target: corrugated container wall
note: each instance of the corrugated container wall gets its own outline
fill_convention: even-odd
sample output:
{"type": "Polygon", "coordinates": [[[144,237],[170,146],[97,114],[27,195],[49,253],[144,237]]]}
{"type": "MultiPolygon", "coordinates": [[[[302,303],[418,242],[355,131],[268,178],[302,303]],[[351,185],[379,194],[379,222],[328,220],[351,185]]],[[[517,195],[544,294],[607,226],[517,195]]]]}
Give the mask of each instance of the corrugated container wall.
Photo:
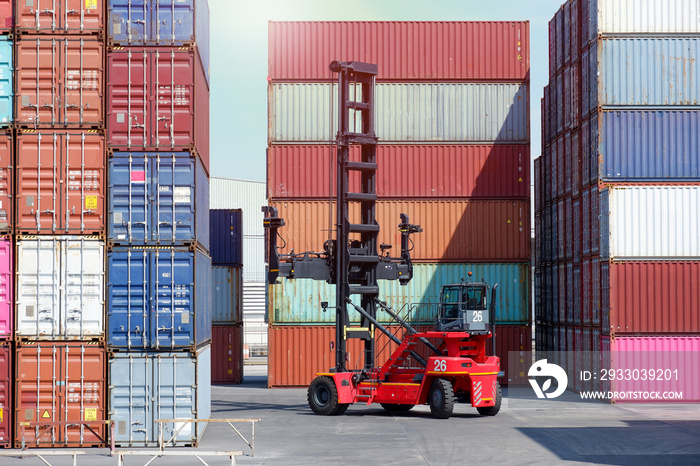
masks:
{"type": "MultiPolygon", "coordinates": [[[[154,422],[158,419],[209,419],[211,414],[211,374],[212,354],[210,346],[206,346],[194,355],[187,353],[162,352],[158,353],[116,353],[109,359],[109,419],[115,423],[115,445],[124,447],[131,446],[150,447],[158,445],[160,423],[154,422]]],[[[196,446],[204,433],[204,423],[187,423],[178,433],[172,444],[178,446],[196,446]]],[[[170,432],[169,438],[182,425],[162,424],[164,432],[170,432]]]]}
{"type": "Polygon", "coordinates": [[[14,171],[15,167],[14,156],[14,137],[11,130],[0,130],[0,232],[10,233],[13,229],[14,221],[14,204],[15,188],[14,171]]]}
{"type": "Polygon", "coordinates": [[[104,27],[104,1],[90,0],[64,0],[57,2],[53,0],[14,0],[16,18],[15,31],[21,34],[49,34],[53,35],[64,34],[102,34],[104,27]]]}
{"type": "Polygon", "coordinates": [[[146,244],[199,245],[207,251],[210,246],[210,233],[208,207],[209,203],[209,180],[200,160],[195,159],[189,152],[172,153],[118,152],[109,158],[108,166],[110,179],[108,206],[109,218],[108,239],[115,244],[141,245],[146,244]]]}
{"type": "Polygon", "coordinates": [[[14,288],[14,245],[10,236],[3,237],[5,238],[0,237],[0,340],[11,340],[13,337],[14,325],[14,296],[13,292],[14,288]]]}
{"type": "Polygon", "coordinates": [[[14,401],[12,396],[13,392],[13,382],[14,378],[12,364],[12,350],[10,342],[1,342],[0,345],[0,438],[0,448],[9,448],[13,446],[12,427],[12,408],[14,401]]]}
{"type": "Polygon", "coordinates": [[[242,267],[230,267],[212,266],[212,322],[218,324],[234,325],[242,322],[243,317],[242,312],[243,299],[242,280],[242,267]]]}
{"type": "Polygon", "coordinates": [[[14,115],[13,105],[14,79],[14,74],[13,41],[7,36],[0,36],[0,127],[6,127],[12,123],[14,115]]]}
{"type": "Polygon", "coordinates": [[[285,22],[269,22],[268,33],[268,79],[275,81],[326,81],[329,77],[327,66],[333,60],[347,61],[354,60],[377,64],[379,69],[378,80],[432,81],[441,79],[448,80],[523,81],[528,79],[530,66],[529,22],[285,22]]]}
{"type": "Polygon", "coordinates": [[[14,24],[13,4],[14,0],[0,0],[0,18],[0,33],[7,33],[12,31],[14,24]]]}
{"type": "Polygon", "coordinates": [[[695,0],[590,0],[589,6],[590,10],[589,16],[590,40],[594,40],[598,34],[649,34],[695,34],[700,33],[700,6],[695,0]]]}
{"type": "Polygon", "coordinates": [[[243,380],[243,327],[241,323],[238,325],[213,325],[212,330],[211,361],[211,379],[212,383],[232,384],[240,384],[243,380]]]}
{"type": "Polygon", "coordinates": [[[210,252],[213,266],[237,266],[239,267],[243,265],[243,215],[241,209],[210,209],[209,212],[211,245],[210,252]]]}

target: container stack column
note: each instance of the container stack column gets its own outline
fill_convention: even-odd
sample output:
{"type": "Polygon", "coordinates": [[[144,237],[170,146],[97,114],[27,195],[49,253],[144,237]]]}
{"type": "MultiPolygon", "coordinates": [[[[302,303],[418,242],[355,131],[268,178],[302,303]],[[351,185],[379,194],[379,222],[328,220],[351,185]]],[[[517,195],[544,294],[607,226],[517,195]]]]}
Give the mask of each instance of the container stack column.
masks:
{"type": "MultiPolygon", "coordinates": [[[[206,0],[170,1],[132,1],[108,0],[107,5],[107,52],[106,123],[109,187],[107,194],[108,213],[107,296],[107,341],[109,353],[109,418],[116,423],[115,444],[123,446],[156,446],[161,426],[167,439],[174,433],[175,425],[159,425],[155,419],[208,418],[210,414],[212,289],[211,259],[209,253],[209,10],[206,0]]],[[[175,445],[196,445],[202,434],[203,425],[190,424],[177,435],[175,445]]]]}

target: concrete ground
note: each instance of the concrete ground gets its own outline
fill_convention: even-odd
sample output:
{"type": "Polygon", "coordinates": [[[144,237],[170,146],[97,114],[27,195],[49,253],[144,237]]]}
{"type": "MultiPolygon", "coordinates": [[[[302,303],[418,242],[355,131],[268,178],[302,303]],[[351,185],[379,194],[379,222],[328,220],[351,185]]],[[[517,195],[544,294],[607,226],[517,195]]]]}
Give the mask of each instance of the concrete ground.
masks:
{"type": "MultiPolygon", "coordinates": [[[[247,455],[238,458],[238,464],[255,465],[367,464],[398,465],[491,464],[585,464],[630,465],[700,464],[700,404],[607,404],[600,402],[582,402],[576,394],[568,393],[555,400],[540,401],[531,399],[525,388],[513,389],[506,395],[501,412],[496,417],[481,417],[472,407],[456,404],[455,413],[449,420],[432,419],[428,406],[420,406],[405,414],[391,415],[380,407],[360,405],[350,407],[345,415],[336,417],[315,416],[306,405],[306,389],[266,389],[266,366],[246,366],[246,379],[242,386],[214,386],[212,396],[212,418],[261,418],[256,427],[255,457],[250,456],[250,449],[225,425],[211,425],[199,447],[203,450],[243,450],[247,455]]],[[[78,460],[78,465],[117,465],[116,458],[107,457],[106,451],[94,449],[78,460]]],[[[194,457],[159,458],[153,464],[171,466],[200,464],[194,457]]],[[[0,457],[0,465],[43,465],[39,459],[20,459],[0,457]]],[[[145,465],[147,458],[129,458],[125,465],[145,465]]],[[[230,464],[226,459],[204,458],[211,465],[230,464]]],[[[72,460],[48,460],[55,465],[70,465],[72,460]]],[[[241,424],[239,429],[247,437],[250,433],[250,426],[241,424]]]]}

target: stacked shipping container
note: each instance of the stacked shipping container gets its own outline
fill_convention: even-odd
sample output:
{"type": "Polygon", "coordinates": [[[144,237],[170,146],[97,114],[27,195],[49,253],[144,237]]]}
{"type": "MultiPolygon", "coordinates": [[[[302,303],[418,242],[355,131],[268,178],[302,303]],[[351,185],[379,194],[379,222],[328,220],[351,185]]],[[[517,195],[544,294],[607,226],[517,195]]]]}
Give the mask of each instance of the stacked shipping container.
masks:
{"type": "MultiPolygon", "coordinates": [[[[601,0],[568,0],[550,22],[550,80],[543,98],[543,156],[536,160],[536,228],[537,234],[536,319],[545,331],[539,332],[538,345],[542,350],[597,351],[632,347],[626,343],[639,340],[649,352],[666,346],[662,341],[682,335],[690,335],[680,340],[689,349],[700,336],[697,315],[697,262],[700,258],[697,243],[700,174],[697,143],[698,124],[698,79],[697,50],[700,43],[700,24],[684,0],[645,0],[640,2],[601,0]]],[[[577,390],[587,388],[575,377],[577,390]]]]}
{"type": "Polygon", "coordinates": [[[13,197],[14,191],[12,166],[14,166],[14,133],[12,124],[13,114],[13,71],[14,59],[12,33],[14,23],[12,3],[8,1],[0,3],[0,58],[0,235],[0,448],[13,447],[13,426],[12,422],[14,382],[12,361],[13,361],[14,312],[13,305],[14,276],[13,263],[14,250],[13,225],[13,197]]]}
{"type": "MultiPolygon", "coordinates": [[[[285,251],[322,251],[332,223],[336,155],[334,147],[337,91],[327,67],[332,60],[356,60],[379,65],[376,89],[376,131],[381,143],[378,147],[377,220],[381,228],[379,242],[391,244],[398,255],[400,213],[407,213],[411,222],[422,225],[424,232],[414,238],[414,278],[408,286],[380,282],[380,293],[396,310],[409,303],[437,303],[441,285],[457,282],[473,271],[475,278],[499,283],[497,320],[505,345],[498,345],[504,371],[508,351],[530,350],[529,262],[529,24],[524,22],[273,22],[269,24],[269,84],[267,178],[269,204],[277,207],[287,226],[281,232],[286,242],[285,251]]],[[[282,284],[269,287],[269,386],[303,386],[310,382],[315,372],[329,370],[332,358],[320,358],[318,348],[327,348],[332,338],[333,313],[321,313],[320,301],[334,302],[334,288],[324,282],[281,279],[282,284]]],[[[418,324],[431,325],[434,317],[427,311],[411,318],[418,324]]],[[[389,346],[378,357],[378,364],[389,355],[389,346]]],[[[500,380],[505,384],[515,376],[510,374],[500,380]]]]}
{"type": "MultiPolygon", "coordinates": [[[[168,1],[107,0],[106,36],[108,41],[105,125],[109,176],[107,215],[109,249],[107,255],[108,290],[107,342],[109,350],[109,418],[116,423],[115,440],[118,445],[151,446],[157,443],[160,426],[154,420],[166,418],[208,418],[210,411],[212,303],[209,213],[209,159],[208,6],[206,0],[168,1]]],[[[175,440],[178,445],[197,444],[203,428],[193,423],[180,431],[175,440]]],[[[172,431],[176,426],[164,425],[165,431],[172,431]]]]}

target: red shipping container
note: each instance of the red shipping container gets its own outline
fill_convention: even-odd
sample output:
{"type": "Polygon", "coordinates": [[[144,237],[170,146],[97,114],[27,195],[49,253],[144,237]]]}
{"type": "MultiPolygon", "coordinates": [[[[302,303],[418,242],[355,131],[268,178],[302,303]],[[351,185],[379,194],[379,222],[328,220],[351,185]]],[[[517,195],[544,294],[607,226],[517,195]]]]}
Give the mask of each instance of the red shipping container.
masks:
{"type": "MultiPolygon", "coordinates": [[[[534,159],[533,163],[534,167],[534,190],[535,214],[538,215],[542,213],[542,208],[543,204],[542,193],[541,188],[543,184],[542,168],[542,164],[544,159],[543,157],[539,157],[534,159]]],[[[536,238],[536,241],[539,241],[539,238],[536,238]]],[[[536,260],[536,264],[540,263],[536,260]]]]}
{"type": "Polygon", "coordinates": [[[564,37],[563,39],[564,31],[564,6],[562,5],[554,15],[555,26],[556,54],[556,68],[557,72],[563,67],[564,63],[564,37]]]}
{"type": "Polygon", "coordinates": [[[589,256],[591,251],[591,202],[590,189],[584,189],[582,193],[581,223],[582,233],[582,256],[589,256]]]}
{"type": "Polygon", "coordinates": [[[596,256],[591,261],[591,325],[594,327],[599,327],[601,320],[601,308],[600,303],[601,299],[600,262],[599,258],[596,256]]]}
{"type": "Polygon", "coordinates": [[[572,291],[573,297],[572,301],[573,303],[573,323],[575,324],[582,321],[582,282],[581,265],[577,265],[575,264],[573,268],[573,287],[572,291]]]}
{"type": "Polygon", "coordinates": [[[591,259],[584,259],[582,262],[581,272],[583,299],[582,317],[581,321],[575,321],[576,326],[577,325],[591,326],[591,302],[592,304],[591,295],[591,259]]]}
{"type": "Polygon", "coordinates": [[[603,263],[603,269],[608,268],[608,275],[604,270],[602,283],[603,301],[609,300],[609,326],[611,334],[690,334],[700,333],[700,261],[663,261],[653,262],[641,261],[639,262],[621,262],[603,263]],[[605,282],[609,277],[609,284],[605,282]]]}
{"type": "Polygon", "coordinates": [[[234,384],[240,384],[243,379],[243,328],[242,324],[229,326],[217,325],[212,326],[211,352],[211,379],[212,383],[234,384]]]}
{"type": "Polygon", "coordinates": [[[11,448],[13,444],[12,430],[12,408],[13,404],[12,395],[12,373],[11,358],[12,354],[11,347],[9,342],[2,342],[0,345],[0,448],[11,448]]]}
{"type": "Polygon", "coordinates": [[[572,200],[570,196],[565,199],[565,205],[564,209],[565,213],[565,232],[566,244],[565,259],[569,261],[573,259],[573,213],[572,200]]]}
{"type": "Polygon", "coordinates": [[[0,233],[7,233],[12,232],[13,226],[13,214],[14,180],[13,171],[14,169],[13,158],[14,141],[12,132],[9,130],[0,131],[0,233]]]}
{"type": "Polygon", "coordinates": [[[199,55],[194,48],[182,47],[115,47],[108,53],[107,110],[108,133],[107,138],[110,149],[138,151],[194,150],[202,160],[205,169],[209,174],[209,92],[199,55]]]}
{"type": "Polygon", "coordinates": [[[572,133],[569,131],[567,131],[564,136],[564,157],[565,161],[564,174],[564,182],[563,195],[571,196],[572,188],[572,133]]]}
{"type": "Polygon", "coordinates": [[[580,17],[579,4],[579,0],[570,0],[570,16],[569,27],[570,31],[571,61],[573,63],[579,59],[580,55],[580,28],[579,21],[580,17]]]}
{"type": "Polygon", "coordinates": [[[106,2],[95,0],[37,0],[30,1],[24,0],[14,0],[16,11],[16,21],[15,30],[20,33],[39,34],[102,34],[104,26],[104,8],[106,2]]]}
{"type": "MultiPolygon", "coordinates": [[[[380,198],[514,198],[527,199],[529,195],[529,167],[530,153],[529,146],[505,145],[439,145],[380,145],[377,150],[377,193],[380,198]]],[[[318,198],[325,199],[336,194],[336,150],[330,146],[308,145],[280,145],[269,147],[267,153],[267,176],[268,198],[275,199],[292,198],[307,199],[318,198]]],[[[351,190],[357,193],[360,189],[360,177],[351,175],[351,190]]],[[[351,152],[351,160],[360,160],[359,147],[354,146],[351,152]]]]}
{"type": "Polygon", "coordinates": [[[549,192],[550,200],[554,200],[557,198],[558,176],[558,166],[560,162],[558,154],[558,147],[557,140],[558,139],[554,138],[551,144],[550,149],[550,162],[549,171],[548,175],[550,179],[549,185],[550,187],[549,192]]]}
{"type": "Polygon", "coordinates": [[[579,130],[575,130],[572,134],[571,143],[571,191],[572,197],[578,197],[580,190],[580,145],[579,130]]]}
{"type": "Polygon", "coordinates": [[[84,128],[96,128],[104,126],[104,44],[96,38],[72,37],[50,37],[44,38],[20,36],[15,44],[16,52],[15,74],[16,88],[15,124],[24,127],[49,127],[64,128],[68,126],[84,128]]]}
{"type": "Polygon", "coordinates": [[[572,104],[571,106],[572,93],[571,68],[567,65],[563,70],[561,76],[563,80],[563,112],[564,124],[563,129],[565,131],[571,128],[572,122],[572,104]]]}
{"type": "Polygon", "coordinates": [[[0,33],[4,33],[11,32],[13,28],[14,23],[13,8],[13,0],[0,0],[0,33]]]}
{"type": "Polygon", "coordinates": [[[572,324],[574,319],[574,314],[573,310],[574,306],[574,296],[573,275],[574,267],[572,262],[567,262],[566,267],[566,289],[567,299],[565,307],[565,318],[562,322],[562,324],[572,324]]]}
{"type": "Polygon", "coordinates": [[[325,81],[331,79],[328,67],[332,60],[357,61],[378,64],[378,80],[434,81],[443,80],[524,81],[529,79],[529,22],[343,22],[270,22],[268,28],[268,81],[325,81]]]}
{"type": "Polygon", "coordinates": [[[563,199],[558,201],[557,206],[557,239],[556,237],[557,245],[557,260],[565,260],[566,244],[566,221],[565,202],[563,199]]]}
{"type": "Polygon", "coordinates": [[[568,291],[566,286],[567,282],[566,278],[567,268],[565,263],[560,263],[558,267],[558,296],[559,294],[558,303],[558,318],[556,323],[560,324],[564,324],[566,321],[566,314],[568,301],[567,300],[568,291]]]}
{"type": "Polygon", "coordinates": [[[549,63],[549,76],[550,80],[555,76],[556,72],[556,21],[553,17],[548,24],[549,63]]]}
{"type": "MultiPolygon", "coordinates": [[[[502,386],[515,385],[523,385],[527,384],[527,372],[531,362],[526,360],[522,364],[519,359],[522,354],[528,355],[532,350],[532,327],[529,325],[496,325],[496,354],[500,359],[500,368],[505,374],[497,379],[502,386]]],[[[491,348],[491,341],[487,341],[487,354],[492,354],[491,348]]]]}
{"type": "Polygon", "coordinates": [[[19,156],[17,161],[16,230],[17,234],[104,234],[105,222],[104,214],[105,192],[105,156],[104,137],[95,130],[68,130],[60,131],[38,130],[22,130],[17,136],[17,148],[19,156]]]}
{"type": "Polygon", "coordinates": [[[566,167],[567,162],[566,158],[565,149],[565,134],[560,134],[557,140],[557,153],[558,157],[557,166],[557,183],[556,194],[558,198],[564,195],[566,167]]]}
{"type": "MultiPolygon", "coordinates": [[[[106,363],[106,353],[104,347],[96,343],[84,343],[30,342],[16,348],[15,369],[15,449],[22,446],[21,422],[86,421],[106,419],[105,373],[106,363]]],[[[39,430],[38,443],[34,427],[25,429],[24,443],[33,447],[81,447],[104,446],[102,441],[86,428],[76,425],[55,427],[45,427],[39,430]]],[[[93,424],[92,429],[105,439],[105,424],[93,424]]]]}

